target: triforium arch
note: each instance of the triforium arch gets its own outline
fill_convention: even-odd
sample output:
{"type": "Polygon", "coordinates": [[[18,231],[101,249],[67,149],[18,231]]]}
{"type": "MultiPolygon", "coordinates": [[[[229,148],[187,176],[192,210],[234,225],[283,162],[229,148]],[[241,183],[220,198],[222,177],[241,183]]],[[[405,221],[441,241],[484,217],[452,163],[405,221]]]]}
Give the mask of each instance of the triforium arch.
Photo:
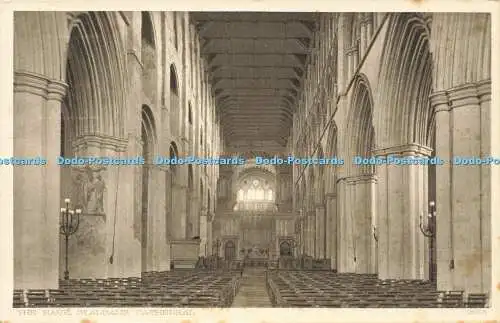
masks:
{"type": "Polygon", "coordinates": [[[156,97],[158,80],[157,75],[158,73],[157,68],[158,62],[156,35],[153,21],[151,13],[144,10],[141,14],[141,58],[143,69],[143,90],[152,102],[156,102],[156,97]]]}
{"type": "MultiPolygon", "coordinates": [[[[375,99],[374,122],[376,141],[375,155],[381,157],[392,156],[422,158],[431,156],[432,148],[426,145],[433,112],[430,108],[429,99],[432,89],[432,58],[429,46],[429,20],[427,15],[410,13],[389,16],[388,31],[384,42],[379,80],[379,87],[375,99]]],[[[380,278],[400,278],[423,279],[429,277],[428,241],[419,228],[421,214],[428,213],[428,167],[424,165],[410,165],[403,167],[395,165],[386,164],[377,166],[377,193],[378,269],[380,278]]]]}
{"type": "Polygon", "coordinates": [[[170,108],[169,106],[170,114],[170,127],[172,136],[177,137],[180,135],[180,129],[179,124],[182,123],[180,110],[181,106],[180,95],[180,91],[179,87],[180,85],[177,70],[175,64],[170,64],[169,71],[169,87],[170,91],[169,95],[170,97],[170,108]]]}

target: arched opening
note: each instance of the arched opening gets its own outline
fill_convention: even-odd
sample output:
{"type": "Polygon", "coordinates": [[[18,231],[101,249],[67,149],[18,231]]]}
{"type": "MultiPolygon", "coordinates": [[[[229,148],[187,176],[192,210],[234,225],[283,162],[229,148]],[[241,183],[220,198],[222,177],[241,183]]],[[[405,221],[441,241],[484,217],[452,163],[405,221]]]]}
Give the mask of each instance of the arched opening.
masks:
{"type": "Polygon", "coordinates": [[[191,127],[193,125],[193,121],[192,108],[190,101],[188,104],[188,122],[191,127]]]}
{"type": "Polygon", "coordinates": [[[287,241],[282,241],[280,244],[279,248],[280,252],[280,256],[283,257],[290,257],[292,256],[292,252],[290,243],[287,241]]]}
{"type": "Polygon", "coordinates": [[[236,255],[236,250],[235,243],[231,240],[227,240],[224,247],[224,259],[227,260],[231,260],[235,259],[236,255]]]}
{"type": "Polygon", "coordinates": [[[156,49],[154,32],[154,28],[150,13],[143,11],[142,14],[141,39],[141,57],[143,68],[143,92],[150,98],[152,102],[155,102],[157,85],[157,74],[156,49]]]}
{"type": "MultiPolygon", "coordinates": [[[[416,157],[430,157],[433,143],[429,136],[433,113],[428,99],[432,91],[432,57],[429,46],[430,33],[425,15],[414,13],[402,13],[388,17],[387,37],[384,43],[376,102],[375,106],[384,107],[374,115],[374,121],[377,146],[396,149],[399,155],[411,154],[416,157]]],[[[432,265],[435,245],[431,236],[426,235],[422,227],[433,226],[426,215],[429,211],[429,199],[436,186],[434,170],[426,166],[422,167],[410,166],[398,169],[386,167],[384,173],[379,174],[379,194],[385,197],[386,203],[381,203],[381,208],[377,214],[381,217],[380,221],[385,224],[378,240],[379,247],[384,249],[388,262],[380,263],[379,274],[385,278],[397,277],[416,279],[427,279],[433,275],[432,265]],[[400,187],[394,187],[395,183],[391,181],[391,188],[386,183],[397,175],[413,179],[399,182],[400,187]],[[401,269],[393,269],[392,262],[401,264],[401,269]],[[406,223],[413,224],[406,229],[406,223]],[[411,204],[401,202],[411,200],[411,204]],[[391,249],[386,246],[399,246],[391,249]],[[396,216],[403,213],[404,217],[396,216]]]]}
{"type": "Polygon", "coordinates": [[[154,151],[155,137],[156,130],[155,129],[155,125],[152,113],[149,107],[143,104],[142,111],[141,135],[142,153],[145,163],[142,167],[142,175],[141,206],[141,269],[143,273],[148,270],[148,230],[149,225],[148,220],[150,196],[149,192],[150,176],[150,164],[151,166],[154,151]]]}
{"type": "MultiPolygon", "coordinates": [[[[125,95],[122,90],[125,86],[123,53],[114,14],[110,12],[86,12],[78,15],[72,21],[65,65],[65,81],[68,87],[61,106],[60,123],[60,154],[65,157],[86,156],[95,155],[81,139],[90,136],[108,136],[112,138],[124,138],[124,117],[125,95]]],[[[84,214],[102,215],[108,213],[111,218],[115,210],[107,207],[107,196],[115,196],[116,191],[106,187],[102,178],[107,170],[82,171],[76,167],[61,167],[60,188],[61,205],[65,198],[70,198],[73,207],[82,209],[84,214]],[[85,189],[95,178],[100,179],[102,192],[96,197],[90,199],[85,189]]],[[[106,233],[99,229],[95,231],[96,238],[77,233],[81,245],[68,245],[69,271],[76,276],[94,277],[99,269],[88,266],[76,266],[80,262],[93,261],[94,257],[110,258],[100,241],[106,233]],[[90,256],[90,248],[98,251],[90,256]]],[[[61,238],[60,259],[64,259],[64,242],[61,238]]],[[[64,272],[64,261],[60,261],[60,271],[61,279],[64,272]]],[[[89,220],[82,217],[82,228],[84,222],[89,220]]],[[[139,229],[136,225],[138,239],[139,229]]]]}
{"type": "MultiPolygon", "coordinates": [[[[373,106],[373,100],[370,88],[367,80],[364,75],[360,75],[355,80],[353,87],[353,93],[351,103],[351,108],[349,113],[347,129],[347,137],[349,141],[349,150],[353,157],[359,156],[363,158],[368,158],[372,156],[372,151],[374,148],[375,132],[373,124],[373,118],[372,114],[373,106]]],[[[348,176],[371,175],[375,173],[375,165],[371,164],[365,165],[353,165],[350,158],[348,164],[348,176]]]]}
{"type": "Polygon", "coordinates": [[[346,162],[346,172],[348,176],[347,182],[342,182],[342,189],[345,193],[345,203],[342,207],[342,213],[340,214],[341,230],[340,250],[342,255],[341,265],[346,267],[341,270],[353,270],[359,273],[370,273],[376,271],[376,262],[375,257],[377,244],[373,237],[372,232],[376,214],[372,196],[375,192],[374,180],[375,164],[354,164],[353,158],[371,158],[375,134],[372,115],[373,101],[369,82],[365,75],[360,74],[355,77],[352,90],[351,105],[348,116],[348,122],[346,126],[346,149],[351,154],[346,162]]]}
{"type": "Polygon", "coordinates": [[[179,113],[180,113],[179,89],[178,79],[176,69],[174,64],[171,64],[170,67],[170,121],[171,133],[175,136],[179,135],[180,127],[179,125],[181,121],[179,113]]]}

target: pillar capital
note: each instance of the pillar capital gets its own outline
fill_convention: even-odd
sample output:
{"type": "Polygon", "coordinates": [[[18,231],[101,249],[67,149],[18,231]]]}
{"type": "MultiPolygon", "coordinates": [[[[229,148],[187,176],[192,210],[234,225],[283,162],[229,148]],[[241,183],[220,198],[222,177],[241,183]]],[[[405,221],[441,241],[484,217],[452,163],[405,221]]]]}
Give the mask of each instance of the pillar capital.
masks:
{"type": "Polygon", "coordinates": [[[325,196],[327,200],[331,200],[336,198],[337,196],[337,194],[335,193],[327,193],[325,196]]]}
{"type": "Polygon", "coordinates": [[[442,111],[449,111],[449,106],[448,102],[449,102],[447,94],[445,91],[441,91],[433,93],[432,93],[429,98],[430,98],[431,107],[434,108],[435,113],[442,111]]]}
{"type": "Polygon", "coordinates": [[[447,90],[448,96],[450,103],[450,108],[457,108],[462,106],[477,105],[479,106],[478,89],[478,84],[474,83],[471,83],[447,90]]]}
{"type": "Polygon", "coordinates": [[[374,174],[361,174],[363,175],[350,176],[346,177],[345,180],[347,184],[369,183],[374,183],[376,182],[376,178],[374,174]]]}
{"type": "Polygon", "coordinates": [[[491,80],[485,80],[478,83],[478,93],[479,99],[481,103],[485,101],[490,101],[491,99],[491,80]]]}
{"type": "Polygon", "coordinates": [[[76,151],[84,151],[89,148],[108,149],[115,152],[123,152],[127,150],[128,140],[123,138],[114,137],[106,135],[98,134],[93,134],[91,135],[84,135],[79,137],[74,140],[73,144],[76,151]]]}
{"type": "Polygon", "coordinates": [[[382,148],[376,149],[372,151],[373,155],[379,157],[391,155],[406,156],[430,156],[432,152],[432,149],[428,147],[419,144],[413,143],[414,144],[409,144],[390,147],[386,148],[382,148]]]}
{"type": "Polygon", "coordinates": [[[62,101],[66,94],[67,86],[64,82],[57,80],[53,80],[46,77],[46,76],[31,72],[23,71],[15,71],[14,74],[14,92],[21,92],[30,93],[36,95],[41,96],[47,99],[62,101]]]}

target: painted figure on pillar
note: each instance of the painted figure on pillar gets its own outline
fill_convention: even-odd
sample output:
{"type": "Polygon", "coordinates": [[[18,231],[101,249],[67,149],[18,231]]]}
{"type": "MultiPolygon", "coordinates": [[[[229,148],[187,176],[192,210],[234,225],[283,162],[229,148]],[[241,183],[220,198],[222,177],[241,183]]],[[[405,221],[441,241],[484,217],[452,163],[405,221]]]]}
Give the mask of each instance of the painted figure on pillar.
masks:
{"type": "Polygon", "coordinates": [[[100,215],[104,215],[104,193],[106,189],[106,184],[102,177],[98,172],[98,171],[87,168],[86,170],[76,169],[77,173],[73,181],[73,190],[72,195],[75,202],[75,207],[81,208],[84,214],[100,215]]]}
{"type": "Polygon", "coordinates": [[[101,175],[93,173],[89,176],[92,176],[92,181],[89,183],[87,193],[87,212],[93,214],[104,214],[104,203],[103,203],[105,187],[105,183],[101,175]]]}
{"type": "Polygon", "coordinates": [[[75,203],[75,207],[80,209],[85,210],[86,205],[85,184],[85,180],[83,175],[78,173],[74,179],[73,184],[72,199],[75,203]]]}

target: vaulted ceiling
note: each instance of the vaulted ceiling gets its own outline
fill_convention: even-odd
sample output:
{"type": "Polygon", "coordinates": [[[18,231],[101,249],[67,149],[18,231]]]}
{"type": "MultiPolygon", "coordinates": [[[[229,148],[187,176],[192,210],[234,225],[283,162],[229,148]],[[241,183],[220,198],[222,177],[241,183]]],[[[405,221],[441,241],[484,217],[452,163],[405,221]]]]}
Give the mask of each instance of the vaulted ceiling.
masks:
{"type": "Polygon", "coordinates": [[[222,124],[226,142],[229,147],[236,150],[246,150],[257,147],[264,149],[273,149],[284,148],[291,130],[293,109],[301,87],[301,81],[305,74],[305,66],[312,43],[315,21],[315,13],[247,12],[192,12],[191,16],[197,27],[202,42],[201,53],[207,59],[210,78],[215,91],[217,106],[222,117],[222,124]]]}

